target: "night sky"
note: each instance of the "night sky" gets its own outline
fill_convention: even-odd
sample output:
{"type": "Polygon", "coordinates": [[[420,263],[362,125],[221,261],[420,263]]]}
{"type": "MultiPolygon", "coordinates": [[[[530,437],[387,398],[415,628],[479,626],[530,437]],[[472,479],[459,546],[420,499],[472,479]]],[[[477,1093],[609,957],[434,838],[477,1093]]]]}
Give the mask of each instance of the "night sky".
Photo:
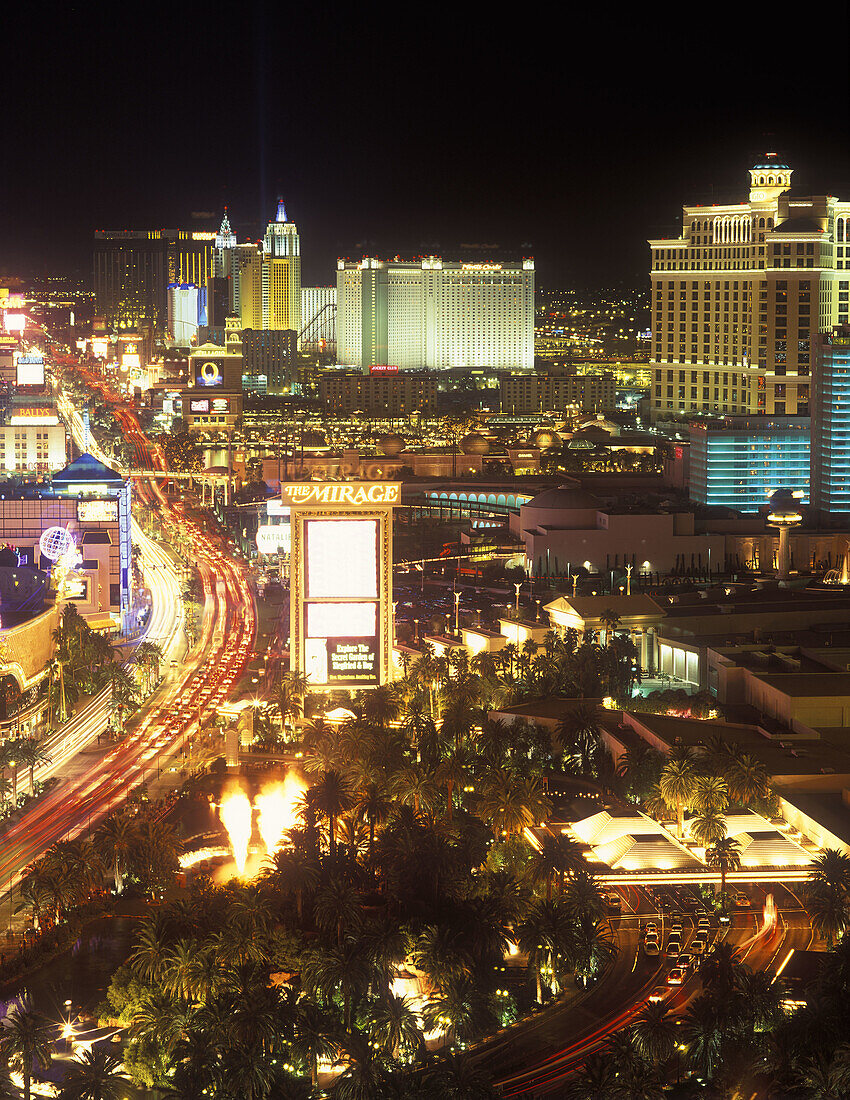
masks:
{"type": "MultiPolygon", "coordinates": [[[[847,68],[834,60],[833,49],[772,17],[759,28],[722,7],[685,27],[665,5],[635,7],[629,22],[618,17],[620,5],[558,6],[559,16],[544,15],[545,6],[514,4],[507,18],[500,5],[277,5],[269,0],[226,5],[174,2],[167,5],[17,5],[3,15],[4,156],[0,190],[0,272],[90,272],[94,228],[215,227],[226,202],[239,239],[259,236],[280,191],[301,234],[304,284],[332,282],[337,255],[439,252],[450,258],[463,245],[484,246],[482,254],[534,254],[542,286],[644,284],[648,261],[645,237],[670,233],[684,201],[719,201],[744,195],[749,165],[764,148],[778,149],[796,169],[795,185],[850,198],[847,68]]],[[[830,43],[847,42],[846,5],[830,8],[830,43]]]]}

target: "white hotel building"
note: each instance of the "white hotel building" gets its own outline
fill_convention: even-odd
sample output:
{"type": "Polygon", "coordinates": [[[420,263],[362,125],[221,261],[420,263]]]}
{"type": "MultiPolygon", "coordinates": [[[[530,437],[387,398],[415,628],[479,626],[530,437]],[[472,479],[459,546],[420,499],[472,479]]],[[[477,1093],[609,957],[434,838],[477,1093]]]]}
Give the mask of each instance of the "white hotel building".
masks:
{"type": "Polygon", "coordinates": [[[339,363],[362,368],[386,363],[401,368],[472,368],[533,369],[534,341],[534,260],[529,258],[517,263],[457,263],[430,256],[416,262],[388,261],[366,258],[356,263],[339,260],[337,274],[337,355],[339,363]]]}

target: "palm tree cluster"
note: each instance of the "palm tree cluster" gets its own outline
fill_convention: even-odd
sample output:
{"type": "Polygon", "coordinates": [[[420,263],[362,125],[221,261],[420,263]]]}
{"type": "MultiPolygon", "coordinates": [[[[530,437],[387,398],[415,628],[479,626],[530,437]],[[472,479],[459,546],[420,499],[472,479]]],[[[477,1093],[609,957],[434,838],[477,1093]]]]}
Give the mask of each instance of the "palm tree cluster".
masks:
{"type": "MultiPolygon", "coordinates": [[[[103,635],[93,630],[79,614],[75,605],[70,603],[64,607],[59,625],[53,632],[54,655],[41,690],[46,697],[49,726],[67,720],[82,693],[95,694],[108,685],[112,686],[112,713],[120,719],[136,705],[139,690],[133,677],[116,658],[116,654],[108,639],[103,635]]],[[[148,660],[152,660],[152,653],[159,648],[151,644],[148,650],[148,660]]]]}
{"type": "Polygon", "coordinates": [[[754,972],[736,958],[734,948],[723,942],[703,961],[700,970],[704,991],[694,1000],[681,1020],[663,1003],[647,1003],[630,1028],[614,1033],[604,1051],[591,1057],[571,1081],[564,1095],[570,1100],[663,1100],[669,1082],[679,1079],[681,1090],[676,1094],[725,1098],[752,1095],[769,1062],[773,1047],[772,1032],[783,1018],[780,988],[763,972],[754,972]]]}
{"type": "Polygon", "coordinates": [[[616,629],[616,621],[612,621],[612,628],[606,631],[606,644],[601,646],[594,632],[586,632],[580,643],[578,633],[570,628],[562,633],[548,631],[541,645],[530,639],[519,645],[509,643],[498,653],[483,652],[470,658],[464,650],[451,650],[443,657],[435,656],[432,649],[426,645],[421,656],[404,672],[403,689],[409,692],[416,688],[426,688],[432,715],[438,717],[439,691],[447,692],[453,682],[459,685],[449,694],[456,697],[460,690],[474,690],[481,704],[490,708],[537,698],[628,698],[638,673],[638,654],[630,638],[616,629]]]}
{"type": "Polygon", "coordinates": [[[813,861],[809,879],[803,889],[804,901],[814,927],[827,941],[830,946],[850,928],[850,857],[834,849],[826,849],[813,861]]]}
{"type": "Polygon", "coordinates": [[[657,783],[650,789],[645,799],[646,810],[663,821],[669,814],[675,814],[678,836],[685,837],[685,811],[692,812],[687,826],[690,838],[705,849],[707,865],[721,872],[721,895],[725,894],[726,874],[740,867],[740,846],[736,840],[727,836],[726,816],[731,808],[748,809],[771,816],[778,812],[778,802],[771,785],[771,778],[764,764],[735,744],[718,735],[708,739],[700,752],[680,743],[675,743],[660,771],[657,783]]]}
{"type": "MultiPolygon", "coordinates": [[[[177,1089],[180,1095],[275,1097],[302,1079],[314,1088],[320,1058],[338,1059],[343,1067],[332,1089],[336,1097],[453,1095],[427,1071],[424,1035],[442,1035],[446,1044],[464,1045],[562,989],[569,976],[584,984],[609,963],[614,953],[604,898],[585,869],[577,843],[545,833],[535,849],[525,833],[548,818],[551,809],[544,782],[546,773],[560,768],[562,755],[548,732],[525,722],[509,727],[486,716],[482,678],[461,655],[442,665],[426,654],[398,688],[379,688],[348,700],[352,717],[337,723],[318,717],[302,728],[303,767],[309,780],[296,824],[257,881],[217,888],[197,879],[190,900],[167,905],[143,927],[132,961],[115,976],[109,996],[114,1012],[134,1027],[127,1064],[138,1081],[177,1089]],[[518,950],[527,956],[524,982],[508,982],[505,956],[518,950]]],[[[303,710],[301,685],[286,679],[282,710],[289,722],[303,710]]],[[[589,720],[580,714],[562,733],[570,744],[589,720]]]]}
{"type": "Polygon", "coordinates": [[[152,811],[137,816],[126,813],[110,817],[93,835],[55,843],[46,853],[27,868],[21,883],[21,894],[24,904],[32,911],[33,927],[48,932],[61,922],[104,900],[111,880],[116,892],[121,892],[128,879],[149,896],[155,896],[172,883],[178,864],[178,843],[172,828],[152,811]]]}

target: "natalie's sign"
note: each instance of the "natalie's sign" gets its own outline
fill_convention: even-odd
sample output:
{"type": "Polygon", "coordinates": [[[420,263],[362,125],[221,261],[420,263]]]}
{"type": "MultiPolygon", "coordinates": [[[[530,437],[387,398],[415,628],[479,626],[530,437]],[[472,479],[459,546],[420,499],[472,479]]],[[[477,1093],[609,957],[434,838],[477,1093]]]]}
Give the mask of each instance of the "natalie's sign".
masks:
{"type": "Polygon", "coordinates": [[[327,507],[364,508],[397,505],[400,501],[400,482],[299,482],[281,484],[281,505],[307,507],[327,507]]]}

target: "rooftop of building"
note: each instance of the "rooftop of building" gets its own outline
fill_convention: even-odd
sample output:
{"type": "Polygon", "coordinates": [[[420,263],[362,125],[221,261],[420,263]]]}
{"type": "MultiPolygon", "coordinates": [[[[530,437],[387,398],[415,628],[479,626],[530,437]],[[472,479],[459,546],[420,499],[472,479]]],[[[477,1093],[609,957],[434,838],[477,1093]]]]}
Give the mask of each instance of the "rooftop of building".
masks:
{"type": "Polygon", "coordinates": [[[850,807],[843,792],[814,792],[783,789],[780,793],[782,798],[798,809],[806,816],[816,821],[837,839],[850,847],[850,807]]]}
{"type": "Polygon", "coordinates": [[[764,728],[754,724],[715,720],[702,720],[637,712],[628,712],[629,723],[647,730],[668,747],[677,742],[696,748],[704,747],[709,739],[720,735],[726,742],[738,744],[747,752],[761,760],[771,775],[790,779],[826,775],[850,777],[850,749],[821,737],[800,738],[789,731],[788,737],[767,737],[764,728]]]}
{"type": "Polygon", "coordinates": [[[53,486],[60,487],[91,483],[121,487],[124,483],[123,476],[88,453],[83,453],[60,472],[54,475],[52,480],[53,486]]]}
{"type": "Polygon", "coordinates": [[[796,216],[784,220],[775,226],[773,232],[778,234],[791,233],[820,233],[824,232],[824,226],[816,219],[804,216],[796,216]]]}

